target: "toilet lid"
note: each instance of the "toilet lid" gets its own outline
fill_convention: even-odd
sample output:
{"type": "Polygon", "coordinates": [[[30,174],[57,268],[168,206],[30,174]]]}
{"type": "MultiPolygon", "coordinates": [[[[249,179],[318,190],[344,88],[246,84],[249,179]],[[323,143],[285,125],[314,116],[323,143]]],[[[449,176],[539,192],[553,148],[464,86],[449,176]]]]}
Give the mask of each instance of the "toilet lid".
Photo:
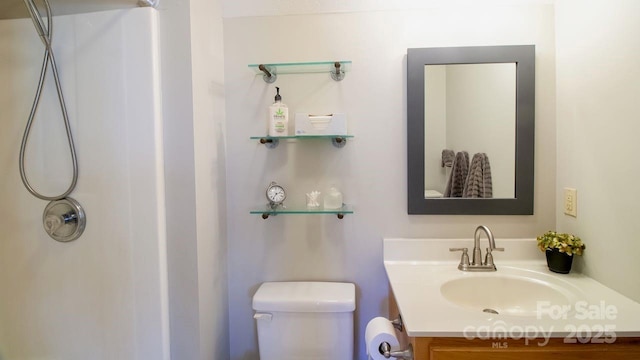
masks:
{"type": "Polygon", "coordinates": [[[351,283],[327,282],[265,282],[260,287],[253,297],[253,309],[259,311],[300,312],[350,312],[355,310],[355,285],[351,283]]]}

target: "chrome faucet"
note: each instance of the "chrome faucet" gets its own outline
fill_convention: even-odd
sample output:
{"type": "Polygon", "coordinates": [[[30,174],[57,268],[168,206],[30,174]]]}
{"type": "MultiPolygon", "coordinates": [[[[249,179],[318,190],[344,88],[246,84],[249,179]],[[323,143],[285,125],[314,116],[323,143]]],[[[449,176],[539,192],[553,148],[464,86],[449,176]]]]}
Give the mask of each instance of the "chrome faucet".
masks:
{"type": "Polygon", "coordinates": [[[462,251],[462,255],[461,260],[457,268],[462,271],[496,271],[496,267],[493,260],[492,251],[504,251],[504,248],[496,248],[495,241],[493,234],[487,226],[481,225],[476,228],[474,235],[473,259],[470,263],[468,252],[468,248],[450,248],[449,251],[462,251]],[[480,231],[484,231],[488,239],[489,245],[486,249],[486,253],[484,261],[482,259],[482,252],[480,246],[480,231]]]}

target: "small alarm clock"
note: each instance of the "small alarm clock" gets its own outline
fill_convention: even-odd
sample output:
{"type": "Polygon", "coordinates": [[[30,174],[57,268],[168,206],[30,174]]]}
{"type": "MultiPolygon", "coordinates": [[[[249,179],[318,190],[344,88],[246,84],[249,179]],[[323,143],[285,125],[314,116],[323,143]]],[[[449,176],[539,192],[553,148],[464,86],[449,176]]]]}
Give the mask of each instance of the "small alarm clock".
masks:
{"type": "Polygon", "coordinates": [[[271,182],[267,188],[266,192],[266,196],[269,203],[270,207],[275,209],[283,204],[283,202],[286,198],[286,193],[283,187],[275,182],[271,182]]]}

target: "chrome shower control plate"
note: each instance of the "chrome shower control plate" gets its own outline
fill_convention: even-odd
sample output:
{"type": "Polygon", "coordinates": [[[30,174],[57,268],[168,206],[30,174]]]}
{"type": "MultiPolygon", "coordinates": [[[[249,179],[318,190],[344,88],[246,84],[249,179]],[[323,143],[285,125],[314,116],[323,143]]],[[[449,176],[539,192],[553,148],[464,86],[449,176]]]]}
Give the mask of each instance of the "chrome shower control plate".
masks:
{"type": "Polygon", "coordinates": [[[50,202],[46,207],[43,214],[43,226],[48,235],[55,240],[61,242],[69,242],[75,240],[81,236],[85,228],[86,222],[85,212],[80,204],[72,198],[68,197],[50,202]]]}

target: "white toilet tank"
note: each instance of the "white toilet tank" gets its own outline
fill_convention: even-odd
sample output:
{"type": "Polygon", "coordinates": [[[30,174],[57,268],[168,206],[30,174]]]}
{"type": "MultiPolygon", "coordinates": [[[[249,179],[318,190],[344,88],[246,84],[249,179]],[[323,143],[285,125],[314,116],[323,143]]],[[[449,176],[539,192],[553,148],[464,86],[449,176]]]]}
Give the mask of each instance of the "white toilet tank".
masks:
{"type": "Polygon", "coordinates": [[[354,324],[353,315],[355,308],[355,285],[350,283],[324,282],[264,282],[253,297],[253,305],[258,333],[260,360],[353,360],[354,355],[353,346],[354,324]]]}

